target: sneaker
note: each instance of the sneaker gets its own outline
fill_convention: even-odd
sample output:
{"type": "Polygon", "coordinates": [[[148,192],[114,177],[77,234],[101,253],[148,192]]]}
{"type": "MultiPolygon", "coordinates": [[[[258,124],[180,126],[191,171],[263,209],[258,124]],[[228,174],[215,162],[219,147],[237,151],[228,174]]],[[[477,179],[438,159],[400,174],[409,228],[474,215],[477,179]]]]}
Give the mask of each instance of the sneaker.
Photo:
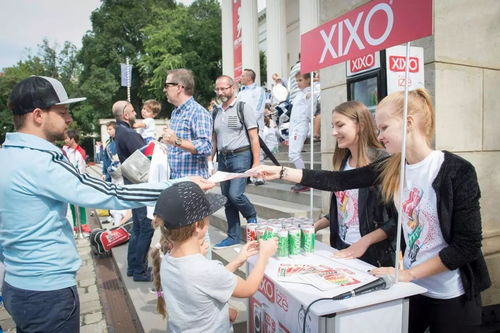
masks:
{"type": "MultiPolygon", "coordinates": [[[[126,273],[128,277],[132,277],[134,275],[132,271],[128,270],[127,269],[127,273],[126,273]]],[[[147,271],[150,275],[152,271],[152,267],[148,267],[147,270],[147,271]]]]}
{"type": "Polygon", "coordinates": [[[133,279],[134,281],[139,282],[151,282],[153,280],[150,272],[148,272],[141,275],[135,275],[134,273],[133,279]]]}
{"type": "Polygon", "coordinates": [[[295,184],[295,185],[291,187],[291,191],[295,193],[305,192],[310,190],[310,188],[302,185],[300,184],[295,184]]]}
{"type": "Polygon", "coordinates": [[[257,218],[255,217],[251,217],[247,219],[247,222],[248,224],[257,223],[257,218]]]}
{"type": "Polygon", "coordinates": [[[319,136],[314,136],[313,141],[314,142],[321,142],[321,137],[319,136]]]}
{"type": "Polygon", "coordinates": [[[255,178],[254,185],[256,186],[263,185],[265,184],[265,180],[261,178],[255,178]]]}
{"type": "Polygon", "coordinates": [[[240,245],[240,242],[232,239],[231,238],[227,238],[215,245],[214,246],[215,249],[228,248],[238,246],[240,245]]]}

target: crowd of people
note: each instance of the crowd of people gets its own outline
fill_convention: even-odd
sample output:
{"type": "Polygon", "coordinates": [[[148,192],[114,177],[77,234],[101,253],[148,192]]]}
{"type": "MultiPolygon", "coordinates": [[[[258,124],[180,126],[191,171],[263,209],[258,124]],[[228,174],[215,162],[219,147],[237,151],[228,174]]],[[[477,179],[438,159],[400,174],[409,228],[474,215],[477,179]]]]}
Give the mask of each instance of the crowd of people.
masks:
{"type": "MultiPolygon", "coordinates": [[[[339,258],[359,258],[373,265],[372,275],[394,274],[398,206],[401,207],[404,250],[399,276],[400,281],[413,282],[427,289],[426,294],[410,297],[409,332],[477,332],[481,321],[480,293],[491,285],[481,248],[480,192],[474,166],[451,152],[434,150],[432,144],[435,122],[435,112],[428,91],[418,89],[409,93],[407,119],[402,119],[404,93],[392,93],[379,103],[374,119],[363,103],[350,101],[339,104],[332,111],[332,134],[336,139],[332,170],[306,169],[301,154],[306,137],[319,140],[319,132],[308,133],[312,114],[319,119],[319,99],[311,101],[311,73],[301,73],[299,62],[293,66],[288,82],[275,75],[275,83],[286,88],[288,101],[292,103],[288,131],[289,159],[296,168],[266,165],[258,137],[267,138],[277,124],[272,105],[266,115],[266,93],[255,82],[255,71],[245,68],[238,84],[231,76],[221,75],[214,80],[214,89],[217,99],[210,112],[194,99],[194,74],[188,69],[168,70],[163,88],[167,101],[174,106],[169,127],[164,129],[160,142],[166,146],[170,176],[160,183],[136,184],[119,172],[120,166],[135,152],[156,138],[154,119],[160,112],[160,103],[151,99],[144,102],[141,113],[144,119],[137,122],[134,106],[129,101],[116,101],[110,110],[116,120],[106,125],[109,136],[100,157],[104,163],[102,180],[85,174],[85,156],[78,144],[78,133],[67,129],[72,119],[67,105],[85,100],[68,97],[62,84],[54,78],[34,76],[19,82],[12,90],[8,101],[17,132],[7,134],[0,156],[4,176],[0,180],[0,261],[6,266],[2,290],[5,306],[20,331],[79,332],[79,303],[75,277],[80,263],[67,213],[68,206],[111,209],[115,225],[122,223],[127,210],[131,208],[133,224],[127,258],[127,275],[137,282],[153,281],[158,297],[158,312],[168,316],[167,332],[189,331],[229,332],[236,313],[227,305],[230,297],[248,297],[254,294],[262,280],[267,262],[277,249],[277,239],[248,243],[242,246],[236,259],[225,266],[211,259],[211,249],[240,246],[240,213],[250,224],[258,222],[255,207],[245,194],[247,180],[241,177],[221,183],[221,194],[204,193],[215,186],[208,178],[216,169],[227,172],[250,171],[257,180],[281,179],[292,183],[293,192],[306,191],[310,188],[332,192],[329,213],[314,223],[315,231],[330,227],[330,245],[339,250],[333,254],[339,258]],[[212,247],[208,234],[208,217],[223,206],[228,224],[227,238],[212,247]],[[406,177],[400,180],[401,132],[403,121],[407,123],[406,177]],[[247,279],[238,278],[233,272],[254,254],[260,254],[247,279]],[[161,231],[161,242],[152,252],[152,268],[148,256],[155,227],[161,231]],[[153,220],[148,215],[146,206],[154,206],[153,220]],[[63,139],[66,145],[62,149],[54,144],[63,139]],[[399,189],[400,181],[404,182],[401,203],[399,189]],[[11,203],[20,202],[26,209],[11,203]]],[[[274,130],[274,139],[267,141],[274,152],[279,140],[274,130]]]]}

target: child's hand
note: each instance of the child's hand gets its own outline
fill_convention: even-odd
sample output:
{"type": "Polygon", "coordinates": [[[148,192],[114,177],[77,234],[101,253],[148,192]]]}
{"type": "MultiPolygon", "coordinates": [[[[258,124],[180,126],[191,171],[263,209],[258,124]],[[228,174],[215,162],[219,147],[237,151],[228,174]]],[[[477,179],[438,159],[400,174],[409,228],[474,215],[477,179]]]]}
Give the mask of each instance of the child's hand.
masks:
{"type": "Polygon", "coordinates": [[[259,246],[257,241],[249,241],[251,242],[247,242],[244,246],[242,246],[238,255],[238,260],[240,260],[243,264],[250,257],[259,253],[259,246]]]}
{"type": "Polygon", "coordinates": [[[261,240],[259,246],[259,255],[268,258],[274,255],[277,250],[278,246],[278,240],[277,238],[273,238],[271,239],[265,240],[261,240]]]}
{"type": "Polygon", "coordinates": [[[200,253],[205,257],[208,252],[209,244],[204,240],[206,239],[203,239],[200,245],[200,253]]]}

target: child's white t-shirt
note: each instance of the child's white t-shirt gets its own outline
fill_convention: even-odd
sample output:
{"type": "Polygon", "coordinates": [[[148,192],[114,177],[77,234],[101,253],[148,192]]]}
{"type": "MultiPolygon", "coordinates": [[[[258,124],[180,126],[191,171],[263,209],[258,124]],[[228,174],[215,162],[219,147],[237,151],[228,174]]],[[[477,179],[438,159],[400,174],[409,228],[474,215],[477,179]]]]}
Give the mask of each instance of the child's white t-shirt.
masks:
{"type": "MultiPolygon", "coordinates": [[[[403,263],[406,270],[438,255],[441,250],[448,246],[441,232],[437,208],[437,198],[432,184],[438,173],[444,160],[444,153],[440,151],[433,151],[423,160],[415,164],[406,166],[406,176],[404,190],[402,212],[402,224],[406,245],[403,263]]],[[[458,269],[447,271],[425,278],[412,281],[428,290],[424,295],[434,298],[443,299],[449,299],[465,294],[458,269]]]]}
{"type": "Polygon", "coordinates": [[[155,138],[156,134],[155,133],[155,123],[154,118],[145,118],[141,121],[145,124],[145,128],[140,128],[139,127],[138,132],[144,139],[149,138],[155,138]]]}
{"type": "Polygon", "coordinates": [[[161,282],[168,315],[167,332],[201,332],[208,333],[231,332],[231,325],[229,319],[228,302],[237,284],[237,277],[223,266],[221,262],[214,260],[209,260],[200,254],[196,254],[178,258],[173,257],[167,254],[163,257],[160,270],[161,282]]]}

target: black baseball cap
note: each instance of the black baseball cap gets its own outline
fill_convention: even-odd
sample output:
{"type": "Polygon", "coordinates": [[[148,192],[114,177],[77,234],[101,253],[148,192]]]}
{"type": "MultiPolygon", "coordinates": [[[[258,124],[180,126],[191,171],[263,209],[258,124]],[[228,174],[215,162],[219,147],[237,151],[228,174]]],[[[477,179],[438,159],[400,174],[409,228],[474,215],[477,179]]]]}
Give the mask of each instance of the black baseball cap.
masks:
{"type": "Polygon", "coordinates": [[[69,98],[61,82],[56,79],[50,77],[36,76],[32,76],[25,79],[15,85],[9,97],[8,108],[16,115],[20,115],[32,112],[35,108],[46,109],[55,105],[64,105],[82,101],[86,99],[85,97],[79,98],[69,98]]]}
{"type": "Polygon", "coordinates": [[[206,217],[211,215],[222,207],[226,202],[226,197],[220,194],[208,193],[204,193],[202,189],[196,184],[190,181],[186,181],[177,183],[167,188],[163,191],[158,199],[155,207],[154,214],[160,217],[164,222],[166,229],[176,229],[193,223],[201,220],[206,217]]]}

